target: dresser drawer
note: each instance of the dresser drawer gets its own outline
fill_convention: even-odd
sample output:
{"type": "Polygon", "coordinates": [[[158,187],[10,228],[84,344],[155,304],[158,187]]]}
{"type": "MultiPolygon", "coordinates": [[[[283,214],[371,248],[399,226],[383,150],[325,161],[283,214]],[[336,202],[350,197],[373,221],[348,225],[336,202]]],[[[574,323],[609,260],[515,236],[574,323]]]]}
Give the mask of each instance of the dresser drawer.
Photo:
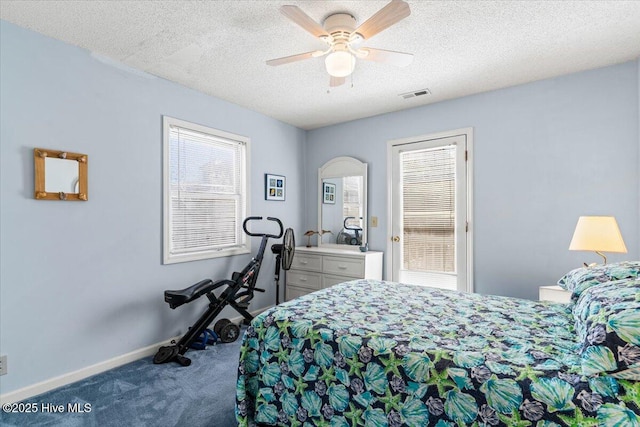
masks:
{"type": "Polygon", "coordinates": [[[292,263],[291,268],[294,269],[322,272],[322,255],[304,254],[295,254],[292,263]]]}
{"type": "Polygon", "coordinates": [[[350,276],[356,278],[362,278],[364,274],[364,259],[347,258],[326,256],[325,255],[323,265],[323,272],[345,276],[350,276]]]}
{"type": "Polygon", "coordinates": [[[322,280],[321,278],[321,274],[312,272],[302,271],[292,269],[287,272],[287,286],[291,285],[292,286],[305,288],[315,290],[321,289],[322,280]]]}
{"type": "Polygon", "coordinates": [[[322,289],[327,288],[337,284],[352,280],[353,280],[357,279],[352,277],[337,276],[328,274],[324,274],[322,277],[322,289]]]}
{"type": "Polygon", "coordinates": [[[312,290],[301,288],[290,286],[292,287],[287,287],[286,291],[286,295],[285,297],[286,301],[289,301],[312,292],[312,290]]]}

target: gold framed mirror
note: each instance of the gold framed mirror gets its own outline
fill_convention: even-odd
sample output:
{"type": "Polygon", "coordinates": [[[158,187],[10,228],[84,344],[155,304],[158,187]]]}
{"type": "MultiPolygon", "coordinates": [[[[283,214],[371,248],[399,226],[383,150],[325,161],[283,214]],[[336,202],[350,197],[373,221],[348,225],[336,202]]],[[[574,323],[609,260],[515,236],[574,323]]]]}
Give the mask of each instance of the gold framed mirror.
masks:
{"type": "Polygon", "coordinates": [[[36,199],[43,200],[88,201],[88,156],[84,154],[40,148],[34,148],[34,155],[35,185],[34,195],[36,199]]]}

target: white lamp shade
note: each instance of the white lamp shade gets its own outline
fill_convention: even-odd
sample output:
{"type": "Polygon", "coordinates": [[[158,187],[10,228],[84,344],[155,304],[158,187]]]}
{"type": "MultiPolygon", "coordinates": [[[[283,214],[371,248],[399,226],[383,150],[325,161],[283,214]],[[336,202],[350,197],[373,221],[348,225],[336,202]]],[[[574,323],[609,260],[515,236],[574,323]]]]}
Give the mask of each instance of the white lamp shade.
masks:
{"type": "Polygon", "coordinates": [[[337,77],[345,77],[349,75],[354,71],[355,65],[355,56],[346,51],[337,51],[328,55],[325,60],[326,71],[332,76],[337,77]]]}
{"type": "Polygon", "coordinates": [[[624,242],[617,223],[613,216],[581,216],[578,221],[570,245],[569,250],[595,251],[621,253],[627,253],[627,249],[624,242]]]}

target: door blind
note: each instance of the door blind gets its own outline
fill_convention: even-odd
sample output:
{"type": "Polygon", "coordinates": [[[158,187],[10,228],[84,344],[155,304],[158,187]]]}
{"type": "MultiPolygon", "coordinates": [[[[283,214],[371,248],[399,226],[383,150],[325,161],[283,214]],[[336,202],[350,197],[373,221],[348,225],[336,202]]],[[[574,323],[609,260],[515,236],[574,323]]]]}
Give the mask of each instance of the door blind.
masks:
{"type": "Polygon", "coordinates": [[[407,270],[420,271],[455,272],[455,187],[456,173],[455,145],[400,153],[402,189],[403,247],[403,268],[407,270]]]}

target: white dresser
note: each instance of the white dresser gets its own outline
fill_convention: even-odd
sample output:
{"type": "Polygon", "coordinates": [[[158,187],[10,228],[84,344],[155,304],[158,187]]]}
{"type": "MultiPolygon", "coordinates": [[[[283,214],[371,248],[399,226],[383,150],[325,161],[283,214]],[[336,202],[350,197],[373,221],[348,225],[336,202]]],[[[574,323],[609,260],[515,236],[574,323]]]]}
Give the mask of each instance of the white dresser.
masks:
{"type": "Polygon", "coordinates": [[[383,252],[375,251],[361,252],[357,250],[321,247],[296,247],[291,269],[286,272],[286,300],[288,301],[314,291],[332,286],[336,284],[355,279],[382,279],[383,252]]]}

